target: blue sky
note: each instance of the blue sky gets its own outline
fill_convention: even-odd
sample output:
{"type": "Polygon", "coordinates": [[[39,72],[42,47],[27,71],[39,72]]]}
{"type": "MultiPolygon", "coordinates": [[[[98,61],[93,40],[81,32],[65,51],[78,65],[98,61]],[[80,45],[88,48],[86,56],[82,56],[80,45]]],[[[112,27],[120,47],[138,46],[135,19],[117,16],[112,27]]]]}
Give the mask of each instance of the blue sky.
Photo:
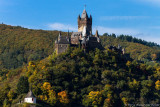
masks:
{"type": "Polygon", "coordinates": [[[110,33],[114,33],[118,35],[122,34],[126,34],[143,39],[149,41],[155,42],[160,44],[160,0],[0,0],[0,23],[4,22],[3,23],[11,25],[19,25],[28,28],[36,29],[53,30],[59,30],[66,31],[70,28],[70,31],[77,31],[77,18],[80,13],[81,16],[85,4],[87,5],[86,9],[88,14],[93,16],[93,34],[95,31],[95,29],[98,29],[100,34],[102,34],[106,32],[110,34],[110,33]]]}

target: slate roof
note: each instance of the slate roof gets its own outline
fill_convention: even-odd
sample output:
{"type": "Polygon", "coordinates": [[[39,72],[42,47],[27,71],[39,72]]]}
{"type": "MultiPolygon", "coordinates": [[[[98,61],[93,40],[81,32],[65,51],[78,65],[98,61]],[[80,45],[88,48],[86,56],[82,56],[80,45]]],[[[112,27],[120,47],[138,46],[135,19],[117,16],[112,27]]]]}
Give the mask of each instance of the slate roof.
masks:
{"type": "Polygon", "coordinates": [[[61,37],[63,36],[59,37],[58,45],[59,44],[70,44],[70,42],[69,42],[67,37],[61,37]]]}
{"type": "Polygon", "coordinates": [[[30,90],[26,96],[25,98],[35,98],[35,97],[31,90],[30,90]]]}
{"type": "Polygon", "coordinates": [[[81,18],[85,18],[88,17],[86,10],[84,8],[81,18]]]}
{"type": "Polygon", "coordinates": [[[82,33],[83,32],[73,32],[71,36],[80,36],[82,33]]]}
{"type": "Polygon", "coordinates": [[[97,41],[97,37],[89,37],[89,40],[92,41],[97,41]]]}
{"type": "Polygon", "coordinates": [[[85,37],[82,41],[82,44],[86,44],[87,41],[85,37]]]}

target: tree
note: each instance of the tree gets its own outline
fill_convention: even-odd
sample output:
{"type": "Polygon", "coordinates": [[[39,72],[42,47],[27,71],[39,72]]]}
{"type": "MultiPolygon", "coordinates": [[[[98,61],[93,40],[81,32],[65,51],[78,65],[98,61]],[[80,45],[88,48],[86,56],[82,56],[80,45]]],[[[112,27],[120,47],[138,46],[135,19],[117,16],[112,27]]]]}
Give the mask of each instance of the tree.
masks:
{"type": "Polygon", "coordinates": [[[66,91],[63,91],[58,93],[58,98],[60,102],[60,103],[64,104],[68,104],[69,103],[69,99],[66,91]]]}
{"type": "Polygon", "coordinates": [[[129,82],[129,88],[132,90],[138,90],[140,86],[139,85],[139,81],[136,81],[135,79],[131,82],[129,82]]]}
{"type": "Polygon", "coordinates": [[[21,76],[18,82],[17,87],[17,92],[18,94],[27,93],[29,90],[29,85],[28,78],[24,76],[21,76]]]}
{"type": "Polygon", "coordinates": [[[87,95],[85,99],[84,98],[83,103],[87,106],[98,106],[102,105],[103,98],[102,97],[102,93],[99,91],[92,91],[88,94],[90,95],[87,95]]]}
{"type": "Polygon", "coordinates": [[[160,81],[159,80],[155,82],[155,88],[158,90],[160,90],[160,81]]]}

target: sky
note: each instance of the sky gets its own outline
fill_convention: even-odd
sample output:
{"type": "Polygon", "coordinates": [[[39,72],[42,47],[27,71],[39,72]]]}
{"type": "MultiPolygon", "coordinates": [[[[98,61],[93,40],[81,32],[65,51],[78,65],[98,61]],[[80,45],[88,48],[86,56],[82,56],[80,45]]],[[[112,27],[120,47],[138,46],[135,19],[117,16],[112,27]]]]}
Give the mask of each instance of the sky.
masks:
{"type": "Polygon", "coordinates": [[[71,31],[77,31],[78,29],[77,22],[77,18],[79,14],[81,15],[86,4],[86,10],[89,16],[91,13],[93,20],[93,35],[96,29],[98,29],[100,34],[107,33],[111,34],[114,33],[117,35],[125,34],[126,35],[131,35],[138,38],[148,41],[153,42],[160,44],[160,0],[0,0],[0,23],[17,26],[21,26],[27,28],[34,29],[53,30],[68,31],[68,29],[71,31]]]}

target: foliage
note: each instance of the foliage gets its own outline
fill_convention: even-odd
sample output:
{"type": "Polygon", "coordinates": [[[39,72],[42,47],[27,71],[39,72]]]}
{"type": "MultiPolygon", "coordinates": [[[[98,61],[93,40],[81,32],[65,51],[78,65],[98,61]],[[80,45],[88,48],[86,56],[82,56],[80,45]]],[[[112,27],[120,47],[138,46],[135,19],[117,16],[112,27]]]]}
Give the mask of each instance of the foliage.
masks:
{"type": "Polygon", "coordinates": [[[131,36],[126,36],[122,35],[114,37],[110,35],[106,34],[108,35],[101,36],[102,45],[107,49],[108,47],[112,45],[113,46],[118,46],[120,44],[122,48],[125,48],[125,53],[129,53],[132,58],[137,61],[137,60],[142,61],[146,63],[150,61],[158,61],[159,63],[160,59],[160,46],[158,44],[144,41],[145,40],[138,39],[131,36]]]}
{"type": "Polygon", "coordinates": [[[23,76],[21,77],[20,78],[17,85],[17,93],[20,94],[27,93],[29,91],[29,87],[28,78],[23,76]]]}
{"type": "MultiPolygon", "coordinates": [[[[51,31],[37,30],[29,29],[18,26],[13,26],[2,24],[0,24],[0,44],[1,42],[0,49],[0,69],[3,68],[8,68],[8,69],[20,67],[26,63],[27,63],[30,61],[36,60],[40,60],[48,56],[53,52],[54,48],[54,42],[58,35],[58,31],[51,31]]],[[[66,35],[68,33],[63,33],[63,35],[66,35]]]]}
{"type": "Polygon", "coordinates": [[[0,106],[4,104],[8,106],[15,104],[20,100],[23,100],[29,88],[29,83],[32,88],[32,90],[37,99],[38,103],[42,106],[76,106],[121,107],[125,106],[125,104],[139,104],[137,103],[146,104],[160,104],[160,92],[159,94],[160,86],[160,64],[158,63],[160,50],[158,45],[154,44],[147,43],[143,41],[130,37],[124,37],[122,36],[118,37],[114,34],[110,35],[106,34],[103,36],[101,36],[102,43],[106,50],[101,50],[97,49],[84,53],[83,49],[74,47],[70,47],[67,52],[57,55],[53,52],[53,44],[59,32],[55,31],[51,31],[33,30],[23,28],[4,25],[0,25],[1,30],[0,35],[2,45],[0,47],[0,65],[1,63],[0,72],[0,106]],[[111,45],[117,45],[119,44],[126,49],[126,53],[124,55],[119,49],[113,50],[107,48],[111,45]],[[5,69],[7,68],[18,68],[16,69],[5,69]],[[25,63],[29,63],[26,66],[25,63]]]}

